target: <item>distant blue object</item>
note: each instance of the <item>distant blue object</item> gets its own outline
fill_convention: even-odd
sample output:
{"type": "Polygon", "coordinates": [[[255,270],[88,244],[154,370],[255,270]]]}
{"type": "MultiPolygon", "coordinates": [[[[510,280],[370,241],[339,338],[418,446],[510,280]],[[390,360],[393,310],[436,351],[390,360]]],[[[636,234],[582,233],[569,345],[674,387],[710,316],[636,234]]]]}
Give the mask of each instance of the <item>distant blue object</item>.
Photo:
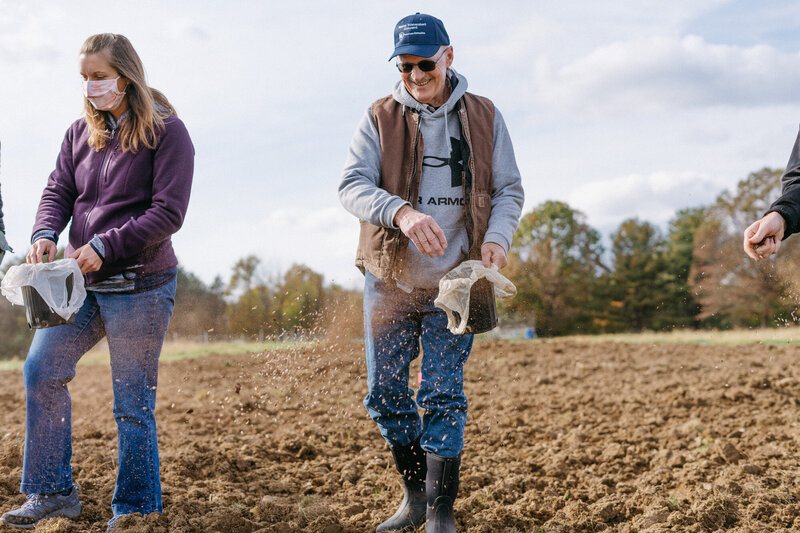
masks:
{"type": "Polygon", "coordinates": [[[532,339],[536,338],[536,334],[534,328],[528,328],[527,327],[524,333],[524,337],[527,339],[532,339]]]}

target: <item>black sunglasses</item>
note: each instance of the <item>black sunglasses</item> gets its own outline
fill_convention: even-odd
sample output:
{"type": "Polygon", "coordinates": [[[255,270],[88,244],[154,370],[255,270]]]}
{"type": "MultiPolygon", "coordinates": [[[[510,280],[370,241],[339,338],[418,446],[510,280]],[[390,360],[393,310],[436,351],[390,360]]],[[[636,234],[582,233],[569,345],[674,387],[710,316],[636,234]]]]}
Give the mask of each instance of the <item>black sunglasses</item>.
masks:
{"type": "Polygon", "coordinates": [[[422,72],[429,72],[434,70],[439,60],[440,60],[447,48],[445,48],[434,61],[428,59],[417,62],[419,63],[401,62],[397,62],[396,65],[399,71],[406,74],[411,73],[416,65],[422,72]]]}

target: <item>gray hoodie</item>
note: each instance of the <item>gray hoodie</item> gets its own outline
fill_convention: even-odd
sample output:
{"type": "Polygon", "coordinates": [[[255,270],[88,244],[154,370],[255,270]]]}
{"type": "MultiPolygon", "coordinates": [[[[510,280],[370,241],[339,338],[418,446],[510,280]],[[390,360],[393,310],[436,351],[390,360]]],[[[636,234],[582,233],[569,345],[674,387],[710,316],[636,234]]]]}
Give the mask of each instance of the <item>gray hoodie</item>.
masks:
{"type": "MultiPolygon", "coordinates": [[[[465,259],[469,250],[461,179],[460,126],[456,105],[467,89],[467,79],[450,68],[447,74],[453,91],[446,103],[437,109],[420,103],[410,95],[400,80],[393,89],[393,98],[405,106],[419,111],[424,142],[423,164],[417,210],[433,217],[446,236],[447,246],[442,257],[429,258],[423,254],[410,242],[402,282],[418,288],[436,288],[443,275],[465,259]]],[[[379,226],[395,228],[394,218],[398,210],[409,202],[380,188],[381,153],[379,135],[371,115],[371,108],[367,108],[352,139],[339,188],[340,201],[347,210],[360,219],[379,226]]],[[[524,195],[511,141],[501,114],[495,109],[494,132],[492,210],[484,242],[494,242],[508,250],[522,210],[524,195]]]]}

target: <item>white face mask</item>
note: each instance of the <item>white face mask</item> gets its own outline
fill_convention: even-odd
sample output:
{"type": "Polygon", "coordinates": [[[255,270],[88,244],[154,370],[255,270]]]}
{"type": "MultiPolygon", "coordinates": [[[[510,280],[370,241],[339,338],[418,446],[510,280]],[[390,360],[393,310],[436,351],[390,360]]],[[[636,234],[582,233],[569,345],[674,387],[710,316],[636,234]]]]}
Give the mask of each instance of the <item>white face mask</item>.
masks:
{"type": "Polygon", "coordinates": [[[86,80],[82,82],[84,95],[97,110],[109,111],[117,107],[123,100],[125,92],[119,92],[117,88],[119,77],[113,79],[92,81],[86,80]]]}

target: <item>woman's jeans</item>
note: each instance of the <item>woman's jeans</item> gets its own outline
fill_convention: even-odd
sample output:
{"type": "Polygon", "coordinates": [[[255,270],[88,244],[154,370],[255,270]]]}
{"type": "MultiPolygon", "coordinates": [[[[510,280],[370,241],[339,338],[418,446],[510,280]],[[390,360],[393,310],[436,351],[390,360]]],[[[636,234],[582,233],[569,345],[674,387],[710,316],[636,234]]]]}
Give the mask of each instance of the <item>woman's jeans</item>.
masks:
{"type": "Polygon", "coordinates": [[[74,323],[36,330],[23,370],[27,404],[25,445],[21,488],[22,493],[50,493],[62,491],[72,486],[71,400],[67,385],[74,377],[78,360],[105,336],[108,340],[114,401],[113,410],[118,432],[118,473],[112,504],[114,514],[162,512],[159,458],[154,410],[155,406],[159,356],[173,309],[176,280],[172,279],[165,286],[135,294],[118,294],[89,291],[74,323]]]}
{"type": "Polygon", "coordinates": [[[416,289],[410,294],[401,290],[392,282],[385,282],[366,271],[364,298],[364,314],[368,391],[364,404],[371,418],[378,424],[381,434],[390,446],[405,446],[420,436],[421,447],[426,451],[444,457],[455,457],[462,451],[468,404],[463,389],[463,368],[471,351],[473,335],[454,335],[447,328],[446,313],[433,305],[439,290],[416,289]],[[414,402],[414,391],[409,388],[409,364],[420,354],[420,344],[423,352],[421,367],[422,380],[414,402]],[[421,421],[418,412],[418,405],[425,410],[421,421]]]}

